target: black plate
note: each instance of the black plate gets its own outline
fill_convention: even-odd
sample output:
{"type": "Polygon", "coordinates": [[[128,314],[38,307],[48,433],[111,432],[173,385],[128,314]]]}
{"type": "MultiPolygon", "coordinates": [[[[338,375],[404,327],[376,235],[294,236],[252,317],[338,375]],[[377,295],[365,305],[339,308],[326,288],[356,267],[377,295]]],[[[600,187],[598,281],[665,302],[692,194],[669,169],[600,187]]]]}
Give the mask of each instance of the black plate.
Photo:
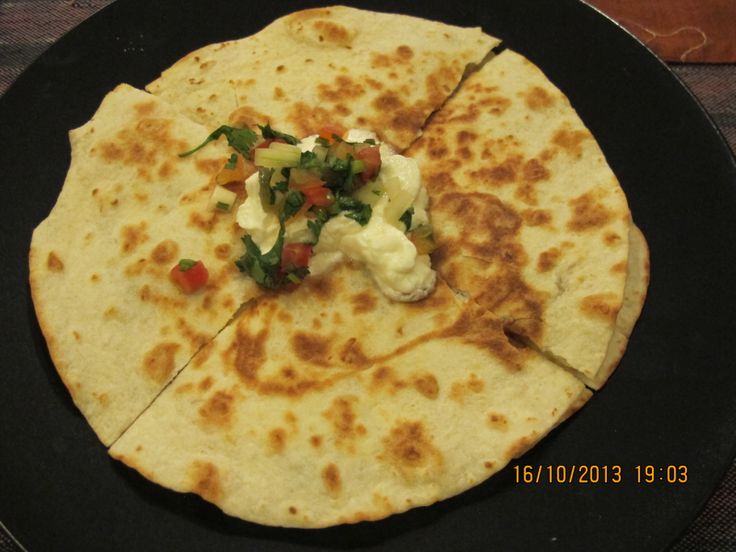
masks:
{"type": "Polygon", "coordinates": [[[3,382],[0,388],[0,518],[30,550],[293,550],[346,548],[412,550],[658,550],[668,546],[692,520],[722,476],[736,449],[736,379],[730,345],[735,335],[736,255],[736,167],[729,150],[699,105],[662,63],[630,36],[589,7],[572,0],[549,2],[498,0],[477,5],[462,3],[360,2],[363,7],[414,14],[462,25],[479,25],[537,63],[568,96],[599,141],[628,196],[635,217],[651,245],[652,281],[646,306],[621,365],[606,387],[576,416],[521,459],[520,464],[538,466],[578,465],[621,466],[622,484],[515,484],[513,467],[459,497],[378,522],[318,531],[269,529],[227,517],[197,497],[174,493],[152,484],[112,460],[72,404],[51,363],[35,318],[27,284],[27,254],[32,228],[47,215],[61,187],[69,160],[67,131],[87,121],[107,91],[123,80],[141,88],[172,62],[199,45],[250,34],[279,15],[306,6],[289,0],[275,3],[121,0],[100,12],[54,45],[22,76],[0,101],[0,172],[2,179],[3,382]],[[636,465],[687,465],[688,483],[635,483],[636,465]]]}

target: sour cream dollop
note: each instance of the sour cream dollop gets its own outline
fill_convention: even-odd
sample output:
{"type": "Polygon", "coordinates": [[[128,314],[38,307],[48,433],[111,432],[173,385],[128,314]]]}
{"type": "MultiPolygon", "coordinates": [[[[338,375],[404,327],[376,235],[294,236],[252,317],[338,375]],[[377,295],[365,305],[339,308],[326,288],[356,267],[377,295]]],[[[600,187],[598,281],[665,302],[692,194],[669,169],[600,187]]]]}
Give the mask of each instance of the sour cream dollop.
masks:
{"type": "MultiPolygon", "coordinates": [[[[428,199],[416,161],[395,153],[389,146],[381,144],[381,169],[377,177],[352,195],[373,208],[371,218],[365,226],[341,213],[328,220],[323,226],[309,264],[309,272],[314,275],[325,274],[347,258],[362,264],[371,275],[379,288],[390,299],[398,301],[417,301],[430,294],[436,284],[436,273],[431,267],[429,254],[418,254],[415,246],[406,234],[406,223],[399,218],[410,209],[412,213],[410,230],[429,224],[427,211],[428,199]]],[[[237,222],[252,238],[263,252],[270,250],[277,240],[280,227],[277,215],[267,210],[261,201],[258,173],[254,173],[245,183],[247,198],[237,212],[237,222]]],[[[314,237],[307,225],[307,218],[302,216],[286,222],[285,242],[314,242],[314,237]]],[[[344,136],[347,142],[363,142],[371,138],[378,143],[376,135],[369,131],[353,129],[344,136]]],[[[315,147],[316,135],[302,140],[299,146],[304,152],[315,147]]]]}

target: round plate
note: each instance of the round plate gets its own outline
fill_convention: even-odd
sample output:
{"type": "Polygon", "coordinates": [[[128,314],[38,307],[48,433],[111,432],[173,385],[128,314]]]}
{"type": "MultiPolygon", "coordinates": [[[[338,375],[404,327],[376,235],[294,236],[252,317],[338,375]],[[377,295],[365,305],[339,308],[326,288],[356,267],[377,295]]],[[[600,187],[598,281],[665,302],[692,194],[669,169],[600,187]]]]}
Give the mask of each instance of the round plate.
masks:
{"type": "Polygon", "coordinates": [[[183,550],[298,550],[354,548],[404,550],[514,549],[525,550],[659,550],[668,546],[693,519],[727,468],[736,449],[736,378],[730,344],[736,334],[736,248],[736,166],[729,150],[700,106],[661,62],[629,35],[588,6],[574,1],[495,0],[482,3],[359,2],[360,7],[418,15],[458,25],[480,26],[535,62],[565,92],[601,145],[629,198],[633,215],[651,245],[652,280],[646,305],[618,371],[582,411],[515,463],[485,483],[457,497],[378,522],[310,531],[269,528],[230,518],[195,496],[178,494],[156,486],[110,458],[74,406],[53,367],[37,325],[27,283],[27,255],[32,229],[48,214],[61,187],[69,161],[68,130],[87,122],[106,93],[122,80],[141,88],[178,58],[199,46],[251,34],[278,16],[305,7],[302,2],[282,1],[277,3],[122,0],[106,8],[59,41],[34,63],[0,101],[0,172],[3,178],[2,227],[3,383],[0,387],[0,518],[28,549],[183,550]],[[620,484],[516,483],[516,466],[598,466],[611,472],[621,466],[620,484]],[[660,481],[669,465],[687,467],[687,483],[660,481]],[[636,466],[655,465],[655,483],[636,483],[636,466]]]}

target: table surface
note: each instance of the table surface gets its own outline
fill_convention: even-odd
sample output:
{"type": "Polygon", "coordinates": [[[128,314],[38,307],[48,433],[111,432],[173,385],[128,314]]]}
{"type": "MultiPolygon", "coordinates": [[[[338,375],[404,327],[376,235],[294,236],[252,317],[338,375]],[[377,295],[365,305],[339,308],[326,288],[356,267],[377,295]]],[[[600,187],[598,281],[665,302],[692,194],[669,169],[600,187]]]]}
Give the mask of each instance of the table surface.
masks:
{"type": "MultiPolygon", "coordinates": [[[[0,0],[0,95],[2,95],[22,71],[62,35],[114,0],[88,0],[84,1],[58,0],[0,0]]],[[[670,64],[671,69],[688,87],[705,108],[734,152],[736,152],[736,64],[670,64]]],[[[675,552],[706,551],[736,551],[736,460],[721,483],[705,506],[702,512],[671,549],[675,552]]],[[[11,538],[0,520],[0,552],[14,552],[21,549],[11,538]]]]}

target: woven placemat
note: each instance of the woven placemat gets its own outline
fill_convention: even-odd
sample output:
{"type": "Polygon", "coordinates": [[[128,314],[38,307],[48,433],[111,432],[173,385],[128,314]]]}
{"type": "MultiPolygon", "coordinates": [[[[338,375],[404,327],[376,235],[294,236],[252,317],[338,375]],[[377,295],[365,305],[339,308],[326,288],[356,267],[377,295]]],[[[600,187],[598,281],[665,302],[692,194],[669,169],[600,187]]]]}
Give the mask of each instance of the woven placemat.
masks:
{"type": "Polygon", "coordinates": [[[736,0],[586,0],[610,16],[625,27],[656,52],[662,59],[675,62],[702,63],[736,63],[736,0]]]}

